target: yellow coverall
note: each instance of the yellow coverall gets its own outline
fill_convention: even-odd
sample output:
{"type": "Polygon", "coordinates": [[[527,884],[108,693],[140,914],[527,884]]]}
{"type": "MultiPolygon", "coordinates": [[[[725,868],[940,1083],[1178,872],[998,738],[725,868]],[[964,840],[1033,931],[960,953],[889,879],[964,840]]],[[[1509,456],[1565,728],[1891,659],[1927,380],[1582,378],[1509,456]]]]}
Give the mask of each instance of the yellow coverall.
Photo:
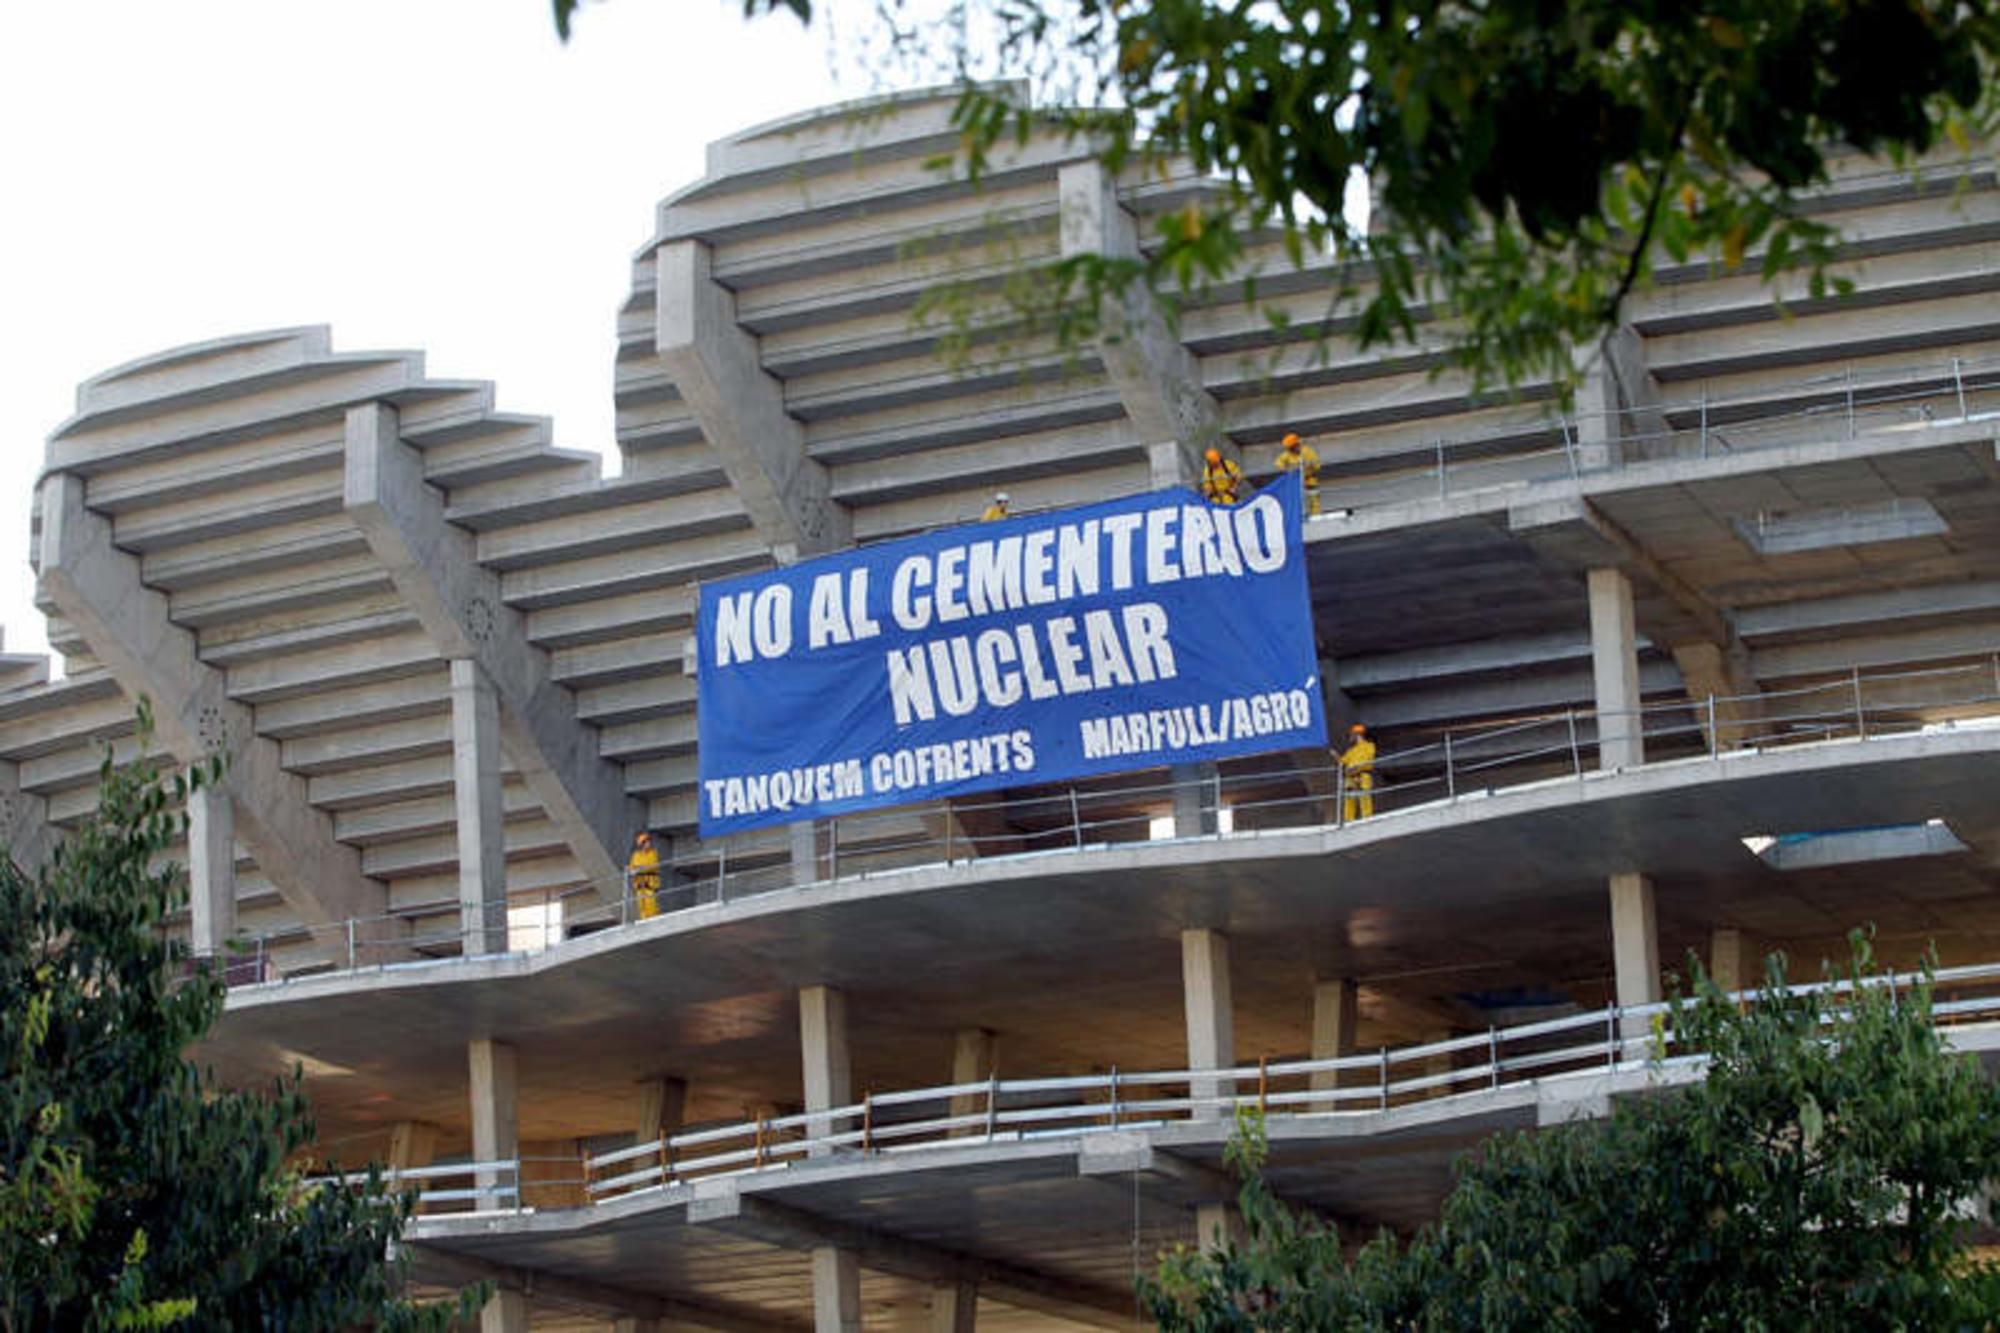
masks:
{"type": "Polygon", "coordinates": [[[990,504],[982,514],[980,521],[987,522],[1000,520],[1009,517],[1009,510],[1006,503],[996,500],[990,504]]]}
{"type": "Polygon", "coordinates": [[[1371,817],[1375,811],[1372,793],[1374,764],[1377,751],[1373,740],[1364,735],[1355,739],[1348,749],[1340,755],[1340,762],[1344,775],[1345,798],[1343,804],[1343,820],[1348,821],[1371,817]]]}
{"type": "Polygon", "coordinates": [[[1320,512],[1318,489],[1319,458],[1311,446],[1301,443],[1297,450],[1281,448],[1276,457],[1276,467],[1281,471],[1299,470],[1302,474],[1307,516],[1318,516],[1320,512]]]}
{"type": "Polygon", "coordinates": [[[649,841],[634,847],[627,865],[628,878],[634,896],[637,916],[642,920],[659,915],[661,910],[658,902],[660,854],[657,848],[649,841]]]}
{"type": "Polygon", "coordinates": [[[1211,503],[1219,505],[1236,505],[1242,498],[1244,479],[1241,469],[1234,461],[1224,458],[1215,463],[1204,463],[1204,471],[1200,484],[1201,495],[1211,503]]]}

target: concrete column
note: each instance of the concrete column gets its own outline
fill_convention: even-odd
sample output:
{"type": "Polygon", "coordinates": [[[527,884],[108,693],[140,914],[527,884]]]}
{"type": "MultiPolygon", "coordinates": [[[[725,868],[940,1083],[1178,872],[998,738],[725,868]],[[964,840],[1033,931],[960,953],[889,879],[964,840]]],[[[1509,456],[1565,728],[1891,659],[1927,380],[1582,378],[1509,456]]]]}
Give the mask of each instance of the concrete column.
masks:
{"type": "MultiPolygon", "coordinates": [[[[1228,1068],[1234,1064],[1232,1009],[1228,936],[1214,929],[1198,928],[1181,932],[1188,1069],[1209,1070],[1228,1068]]],[[[1190,1092],[1195,1099],[1219,1096],[1232,1092],[1234,1087],[1218,1077],[1191,1079],[1190,1092]]],[[[1197,1118],[1226,1118],[1230,1112],[1222,1105],[1197,1108],[1192,1114],[1197,1118]]]]}
{"type": "Polygon", "coordinates": [[[822,1245],[811,1250],[811,1267],[815,1333],[860,1333],[862,1327],[859,1283],[860,1279],[858,1259],[853,1252],[822,1245]]]}
{"type": "MultiPolygon", "coordinates": [[[[1612,874],[1609,884],[1617,1004],[1627,1008],[1656,1003],[1661,999],[1660,966],[1652,880],[1638,873],[1612,874]]],[[[1649,1018],[1628,1018],[1622,1028],[1628,1040],[1645,1038],[1651,1031],[1649,1018]]],[[[1628,1048],[1627,1058],[1643,1054],[1628,1048]]]]}
{"type": "MultiPolygon", "coordinates": [[[[851,1067],[848,1040],[845,996],[841,991],[822,985],[803,987],[799,993],[804,1100],[807,1113],[823,1112],[852,1103],[851,1067]]],[[[818,1140],[837,1132],[841,1128],[830,1115],[818,1115],[808,1122],[808,1138],[818,1140]]],[[[811,1155],[821,1156],[832,1150],[821,1143],[811,1147],[811,1155]]]]}
{"type": "MultiPolygon", "coordinates": [[[[1310,1058],[1316,1060],[1337,1058],[1355,1053],[1358,1021],[1358,987],[1351,978],[1334,978],[1315,981],[1313,989],[1313,1001],[1310,1058]]],[[[1338,1071],[1316,1072],[1309,1076],[1309,1088],[1315,1092],[1333,1091],[1341,1083],[1338,1071]]],[[[1341,1109],[1338,1102],[1314,1103],[1311,1109],[1320,1111],[1341,1109]]]]}
{"type": "Polygon", "coordinates": [[[1596,709],[1598,714],[1599,767],[1607,770],[1637,766],[1643,762],[1642,721],[1632,588],[1628,577],[1616,568],[1601,568],[1588,571],[1588,594],[1596,709]]]}
{"type": "Polygon", "coordinates": [[[934,1284],[931,1290],[930,1317],[930,1333],[973,1333],[976,1319],[977,1285],[967,1280],[934,1284]]]}
{"type": "MultiPolygon", "coordinates": [[[[997,1073],[997,1036],[991,1030],[973,1027],[955,1031],[950,1081],[954,1084],[963,1084],[991,1078],[997,1073]]],[[[980,1093],[956,1095],[950,1099],[949,1114],[954,1117],[969,1116],[984,1111],[986,1098],[980,1093]]],[[[954,1137],[974,1136],[984,1132],[977,1127],[968,1126],[952,1132],[954,1137]]]]}
{"type": "Polygon", "coordinates": [[[420,1169],[429,1166],[434,1158],[437,1129],[435,1125],[421,1121],[401,1121],[392,1126],[386,1166],[393,1171],[400,1172],[420,1169]]]}
{"type": "Polygon", "coordinates": [[[788,827],[788,832],[793,884],[808,885],[829,878],[836,872],[837,862],[833,855],[833,840],[836,831],[831,820],[799,821],[788,827]]]}
{"type": "Polygon", "coordinates": [[[499,705],[492,681],[474,660],[460,659],[450,662],[455,810],[457,825],[458,879],[463,947],[466,955],[506,952],[508,942],[505,853],[501,783],[502,752],[499,705]]]}
{"type": "Polygon", "coordinates": [[[1727,994],[1758,986],[1763,982],[1762,953],[1754,939],[1741,930],[1730,928],[1717,928],[1711,936],[1710,976],[1717,986],[1727,994]]]}
{"type": "Polygon", "coordinates": [[[528,1333],[530,1326],[526,1295],[521,1291],[503,1288],[497,1291],[480,1310],[480,1333],[528,1333]]]}
{"type": "Polygon", "coordinates": [[[236,931],[235,826],[233,803],[227,791],[206,785],[191,791],[187,796],[191,934],[192,951],[197,955],[218,956],[236,931]]]}
{"type": "MultiPolygon", "coordinates": [[[[473,1154],[475,1162],[491,1162],[517,1159],[519,1155],[516,1054],[512,1046],[488,1039],[476,1039],[468,1043],[473,1154]]],[[[518,1184],[518,1174],[485,1169],[476,1173],[476,1183],[482,1188],[518,1184]]],[[[481,1206],[489,1207],[508,1202],[504,1198],[483,1200],[481,1206]]]]}
{"type": "Polygon", "coordinates": [[[1153,490],[1162,490],[1190,484],[1198,473],[1193,469],[1191,456],[1176,442],[1157,442],[1147,446],[1149,478],[1153,490]]]}
{"type": "Polygon", "coordinates": [[[1234,1208],[1226,1202],[1214,1202],[1198,1205],[1196,1211],[1197,1249],[1206,1254],[1216,1254],[1234,1239],[1237,1226],[1234,1208]]]}
{"type": "Polygon", "coordinates": [[[1318,661],[1323,710],[1328,732],[1338,749],[1345,741],[1349,726],[1361,719],[1361,709],[1340,685],[1340,667],[1337,659],[1321,656],[1318,661]]]}
{"type": "Polygon", "coordinates": [[[685,1123],[688,1088],[686,1080],[674,1077],[660,1077],[642,1082],[639,1087],[639,1105],[634,1140],[640,1144],[654,1142],[679,1131],[685,1123]]]}
{"type": "Polygon", "coordinates": [[[1173,794],[1174,829],[1175,837],[1192,837],[1215,833],[1218,828],[1220,796],[1217,767],[1213,764],[1190,764],[1171,767],[1169,773],[1173,794]]]}

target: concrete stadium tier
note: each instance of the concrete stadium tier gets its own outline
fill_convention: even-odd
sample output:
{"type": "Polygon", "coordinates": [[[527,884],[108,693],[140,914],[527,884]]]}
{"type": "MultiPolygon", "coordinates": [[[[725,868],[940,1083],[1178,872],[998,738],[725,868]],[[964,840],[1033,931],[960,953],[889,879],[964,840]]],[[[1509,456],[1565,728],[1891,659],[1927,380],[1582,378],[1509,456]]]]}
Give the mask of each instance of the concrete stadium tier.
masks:
{"type": "Polygon", "coordinates": [[[927,294],[954,282],[976,303],[1025,266],[1084,250],[1139,254],[1160,218],[1214,187],[1188,168],[1118,180],[1053,129],[1006,149],[977,186],[931,165],[953,142],[950,95],[920,94],[809,113],[712,144],[706,174],[660,203],[617,318],[615,479],[477,382],[430,379],[417,352],[338,350],[324,327],[267,331],[171,350],[95,376],[50,438],[33,520],[38,597],[64,668],[0,654],[0,834],[31,868],[92,808],[100,754],[139,755],[132,701],[152,700],[154,760],[231,756],[223,786],[189,806],[190,909],[171,928],[232,981],[227,1014],[199,1054],[235,1083],[303,1066],[329,1162],[379,1157],[425,1193],[413,1246],[424,1281],[496,1280],[487,1328],[1129,1326],[1133,1263],[1229,1225],[1219,1156],[1232,1103],[1271,1109],[1279,1191],[1351,1230],[1421,1223],[1465,1145],[1644,1092],[1649,1015],[1691,952],[1733,985],[1778,947],[1809,980],[1858,925],[1905,971],[1933,950],[1971,997],[1955,1041],[1985,1052],[2000,955],[2000,467],[2000,189],[1988,154],[1902,169],[1843,154],[1814,206],[1843,229],[1850,296],[1817,298],[1788,273],[1774,309],[1758,268],[1672,267],[1582,365],[1581,400],[1561,413],[1547,384],[1495,396],[1439,369],[1434,330],[1414,347],[1363,349],[1331,293],[1346,274],[1257,236],[1242,273],[1176,303],[1131,296],[1080,349],[1006,329],[955,359],[927,294]],[[1381,747],[1370,815],[1322,749],[1034,787],[704,841],[695,830],[697,680],[686,667],[701,582],[976,518],[996,488],[1031,510],[1187,483],[1211,445],[1262,481],[1287,430],[1319,451],[1321,516],[1306,525],[1312,615],[1329,724],[1367,721],[1381,747]],[[641,827],[663,845],[661,916],[639,919],[622,864],[641,827]]]}

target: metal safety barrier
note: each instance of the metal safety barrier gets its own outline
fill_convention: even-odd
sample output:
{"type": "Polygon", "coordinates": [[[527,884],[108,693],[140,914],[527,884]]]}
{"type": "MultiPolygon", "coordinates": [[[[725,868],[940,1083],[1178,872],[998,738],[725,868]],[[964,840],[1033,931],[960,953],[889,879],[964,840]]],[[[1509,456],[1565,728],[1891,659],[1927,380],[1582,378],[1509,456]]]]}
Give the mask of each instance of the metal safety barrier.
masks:
{"type": "MultiPolygon", "coordinates": [[[[429,1182],[468,1179],[482,1172],[512,1181],[540,1174],[544,1203],[524,1184],[511,1207],[579,1207],[704,1178],[801,1169],[817,1159],[1022,1143],[1208,1120],[1226,1122],[1239,1110],[1253,1109],[1266,1117],[1332,1120],[1383,1117],[1407,1107],[1445,1101],[1472,1115],[1492,1093],[1582,1074],[1699,1066],[1701,1054],[1676,1051],[1667,1003],[1573,1013],[1441,1040],[1319,1059],[1267,1059],[1223,1069],[1119,1070],[1087,1075],[981,1080],[872,1094],[842,1106],[682,1130],[652,1141],[579,1157],[572,1175],[547,1170],[570,1159],[529,1159],[402,1172],[391,1179],[417,1182],[422,1212],[463,1211],[468,1205],[506,1209],[502,1186],[483,1194],[460,1185],[431,1188],[429,1182]]],[[[1940,1029],[2000,1019],[2000,962],[1939,970],[1933,975],[1933,1014],[1940,1029]]],[[[1844,980],[1791,986],[1790,993],[1845,994],[1853,984],[1844,980]]],[[[1893,972],[1866,980],[1870,987],[1906,990],[1920,978],[1893,972]]],[[[1756,991],[1731,996],[1739,1005],[1756,1003],[1756,991]]]]}
{"type": "Polygon", "coordinates": [[[1740,394],[1667,399],[1637,407],[1564,414],[1542,412],[1466,435],[1437,437],[1409,448],[1348,461],[1321,459],[1320,492],[1323,519],[1334,520],[1383,504],[1401,503],[1430,494],[1442,499],[1496,488],[1608,473],[1638,462],[1705,459],[1828,440],[1894,437],[1914,427],[2000,420],[2000,357],[1988,356],[1819,375],[1740,394]]]}
{"type": "Polygon", "coordinates": [[[1862,743],[1923,732],[1993,725],[2000,716],[2000,653],[1956,666],[1868,673],[1855,668],[1814,686],[1654,703],[1627,714],[1571,708],[1491,724],[1445,728],[1432,740],[1377,754],[1366,789],[1332,757],[1299,763],[1298,752],[1208,768],[1193,778],[1142,776],[829,818],[816,830],[810,875],[787,854],[733,859],[727,843],[660,866],[650,912],[630,881],[619,903],[597,902],[586,886],[486,909],[512,918],[467,922],[456,900],[426,902],[389,914],[239,940],[217,963],[230,986],[272,984],[327,971],[414,966],[481,953],[537,953],[585,933],[641,927],[647,919],[781,889],[945,866],[1175,840],[1233,838],[1392,819],[1506,790],[1600,773],[1605,737],[1631,733],[1645,750],[1645,762],[1730,762],[1741,756],[1810,744],[1862,743]],[[286,948],[319,954],[317,966],[281,970],[276,959],[286,948]],[[507,949],[486,948],[504,930],[507,949]]]}

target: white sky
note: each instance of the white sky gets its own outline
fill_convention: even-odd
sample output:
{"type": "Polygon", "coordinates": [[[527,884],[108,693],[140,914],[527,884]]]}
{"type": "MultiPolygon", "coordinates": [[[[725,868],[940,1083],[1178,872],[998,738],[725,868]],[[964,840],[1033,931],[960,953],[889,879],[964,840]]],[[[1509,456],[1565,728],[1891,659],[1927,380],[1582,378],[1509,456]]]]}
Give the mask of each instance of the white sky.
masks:
{"type": "Polygon", "coordinates": [[[659,197],[700,176],[707,142],[761,122],[872,89],[834,86],[824,41],[784,13],[746,23],[738,0],[606,0],[579,13],[567,48],[555,38],[547,0],[37,0],[9,5],[0,54],[0,460],[0,619],[8,652],[46,649],[27,560],[29,503],[47,434],[72,411],[75,384],[114,365],[172,346],[255,329],[326,322],[338,349],[423,348],[431,374],[494,380],[503,409],[553,415],[557,444],[614,454],[610,395],[615,315],[659,197]]]}

